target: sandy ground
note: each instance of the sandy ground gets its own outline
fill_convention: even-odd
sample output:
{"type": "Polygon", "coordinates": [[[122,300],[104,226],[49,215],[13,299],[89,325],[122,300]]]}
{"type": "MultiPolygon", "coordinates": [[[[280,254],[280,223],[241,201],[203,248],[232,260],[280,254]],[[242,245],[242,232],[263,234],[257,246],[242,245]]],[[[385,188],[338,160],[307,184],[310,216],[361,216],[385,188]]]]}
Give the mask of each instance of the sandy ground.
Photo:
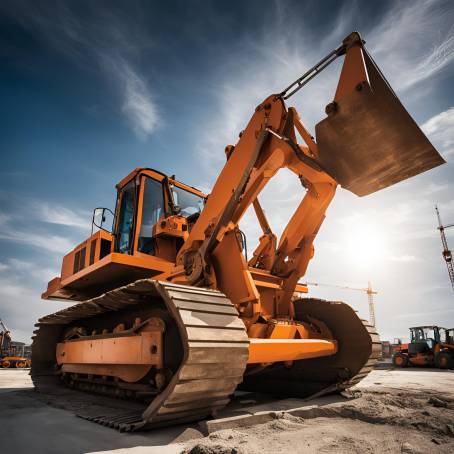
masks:
{"type": "Polygon", "coordinates": [[[198,425],[184,425],[137,434],[121,434],[113,430],[85,421],[64,410],[47,405],[33,390],[26,371],[0,370],[0,438],[2,442],[2,452],[35,453],[59,453],[114,452],[118,454],[178,454],[182,453],[201,454],[247,454],[275,452],[310,453],[320,452],[335,453],[439,453],[454,452],[454,372],[412,368],[401,370],[375,370],[357,387],[351,398],[335,397],[319,399],[316,406],[298,399],[279,399],[268,396],[240,394],[219,417],[250,414],[260,411],[274,411],[272,419],[263,424],[215,431],[204,437],[198,425]],[[300,412],[291,410],[302,407],[304,411],[300,412]],[[311,411],[305,411],[310,405],[311,411]],[[281,410],[290,410],[287,414],[281,410]]]}

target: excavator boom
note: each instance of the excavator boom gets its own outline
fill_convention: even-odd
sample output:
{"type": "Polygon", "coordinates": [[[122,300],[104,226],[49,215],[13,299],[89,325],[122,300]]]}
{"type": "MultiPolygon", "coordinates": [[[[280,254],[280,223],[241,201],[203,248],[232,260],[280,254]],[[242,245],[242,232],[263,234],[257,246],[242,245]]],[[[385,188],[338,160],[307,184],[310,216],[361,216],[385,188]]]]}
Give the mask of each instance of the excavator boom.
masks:
{"type": "MultiPolygon", "coordinates": [[[[332,52],[315,67],[278,95],[272,95],[259,105],[236,145],[229,147],[228,160],[214,186],[204,210],[179,252],[176,263],[183,263],[188,277],[179,282],[193,285],[201,280],[209,284],[213,283],[234,301],[244,303],[253,302],[254,318],[262,313],[260,300],[243,257],[233,246],[235,230],[247,209],[253,203],[257,214],[257,196],[279,169],[286,167],[299,177],[306,190],[304,198],[287,225],[266,269],[272,275],[284,279],[281,295],[277,296],[280,315],[293,315],[290,300],[299,278],[304,275],[312,254],[312,243],[324,218],[325,212],[334,195],[338,183],[360,196],[367,195],[439,165],[444,161],[402,105],[364,47],[364,43],[358,33],[354,32],[344,40],[342,46],[332,52]],[[316,125],[316,144],[302,124],[294,107],[288,110],[284,102],[310,79],[339,55],[346,55],[334,99],[326,108],[327,117],[316,125]],[[295,129],[304,138],[305,144],[297,144],[295,129]]],[[[258,222],[263,226],[263,213],[258,212],[258,222]]]]}

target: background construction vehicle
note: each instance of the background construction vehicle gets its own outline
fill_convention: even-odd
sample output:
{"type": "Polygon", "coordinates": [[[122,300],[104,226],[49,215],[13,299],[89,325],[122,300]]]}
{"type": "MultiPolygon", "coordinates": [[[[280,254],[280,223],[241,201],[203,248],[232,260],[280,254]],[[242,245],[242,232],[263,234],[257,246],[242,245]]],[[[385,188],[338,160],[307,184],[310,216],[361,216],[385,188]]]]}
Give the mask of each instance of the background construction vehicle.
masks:
{"type": "Polygon", "coordinates": [[[298,297],[308,289],[299,283],[314,254],[313,243],[338,184],[362,197],[439,165],[444,162],[395,95],[366,50],[359,33],[352,33],[332,52],[282,92],[269,96],[258,106],[236,144],[225,147],[227,161],[209,196],[155,170],[138,167],[117,184],[118,193],[112,232],[102,222],[107,209],[98,209],[101,228],[64,257],[60,276],[50,281],[42,298],[82,301],[78,304],[40,319],[34,337],[31,376],[38,390],[58,394],[63,384],[75,389],[73,399],[83,399],[81,390],[120,398],[124,400],[86,398],[90,408],[79,411],[80,416],[121,430],[130,431],[203,418],[225,406],[239,383],[244,389],[302,396],[318,395],[350,388],[370,372],[381,350],[378,334],[345,303],[298,297]],[[327,116],[315,126],[316,140],[310,135],[293,107],[287,108],[285,101],[339,56],[345,57],[334,100],[326,108],[327,116]],[[305,190],[301,202],[278,240],[270,228],[257,196],[279,169],[288,168],[300,180],[305,190]],[[263,232],[252,258],[247,262],[243,249],[244,239],[239,227],[242,216],[252,204],[263,232]],[[298,144],[297,132],[305,143],[298,144]]]}
{"type": "Polygon", "coordinates": [[[393,347],[390,341],[382,341],[382,346],[381,359],[391,358],[393,354],[393,347]]]}
{"type": "Polygon", "coordinates": [[[12,341],[11,335],[9,330],[0,318],[0,367],[5,368],[23,368],[30,367],[30,358],[25,355],[25,344],[12,341]]]}
{"type": "Polygon", "coordinates": [[[438,326],[419,326],[410,328],[410,343],[401,343],[395,346],[392,360],[394,365],[398,367],[406,367],[410,365],[419,366],[428,366],[448,369],[454,367],[454,344],[452,336],[452,331],[438,326]]]}

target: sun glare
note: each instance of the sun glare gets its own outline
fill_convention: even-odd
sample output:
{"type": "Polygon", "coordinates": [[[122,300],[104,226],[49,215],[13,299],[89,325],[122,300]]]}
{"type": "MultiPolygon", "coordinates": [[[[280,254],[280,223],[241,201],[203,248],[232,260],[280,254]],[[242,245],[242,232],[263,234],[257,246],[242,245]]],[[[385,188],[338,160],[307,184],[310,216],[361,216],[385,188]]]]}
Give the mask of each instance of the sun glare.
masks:
{"type": "Polygon", "coordinates": [[[372,225],[364,219],[356,219],[347,226],[346,238],[347,256],[350,261],[358,265],[371,265],[375,262],[385,257],[386,253],[385,233],[377,226],[372,225]]]}

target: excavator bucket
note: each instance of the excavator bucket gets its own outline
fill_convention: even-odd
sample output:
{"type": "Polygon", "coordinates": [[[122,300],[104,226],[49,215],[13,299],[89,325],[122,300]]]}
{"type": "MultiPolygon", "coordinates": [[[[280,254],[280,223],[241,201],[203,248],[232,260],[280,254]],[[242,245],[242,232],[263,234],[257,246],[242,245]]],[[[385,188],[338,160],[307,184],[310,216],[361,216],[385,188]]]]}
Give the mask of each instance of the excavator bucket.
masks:
{"type": "Polygon", "coordinates": [[[316,136],[319,154],[319,160],[325,171],[335,178],[341,186],[360,196],[365,196],[433,168],[445,162],[403,106],[371,57],[363,46],[355,46],[347,51],[334,102],[326,106],[327,117],[316,125],[316,136]]]}

